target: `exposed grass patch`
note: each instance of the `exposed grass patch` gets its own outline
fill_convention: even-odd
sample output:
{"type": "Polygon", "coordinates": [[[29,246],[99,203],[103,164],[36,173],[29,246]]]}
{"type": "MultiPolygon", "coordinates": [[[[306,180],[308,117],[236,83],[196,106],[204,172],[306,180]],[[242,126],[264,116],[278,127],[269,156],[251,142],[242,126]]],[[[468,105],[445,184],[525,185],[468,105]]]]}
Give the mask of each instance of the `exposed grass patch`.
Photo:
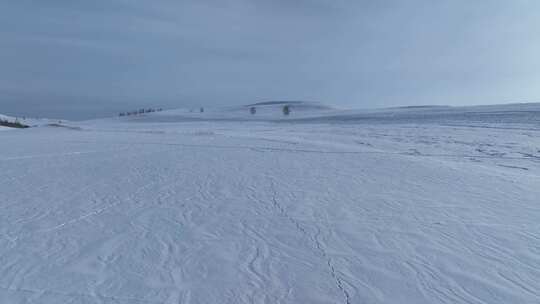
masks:
{"type": "Polygon", "coordinates": [[[23,124],[17,121],[13,122],[8,121],[0,119],[0,126],[2,126],[14,128],[29,128],[29,126],[23,124]]]}

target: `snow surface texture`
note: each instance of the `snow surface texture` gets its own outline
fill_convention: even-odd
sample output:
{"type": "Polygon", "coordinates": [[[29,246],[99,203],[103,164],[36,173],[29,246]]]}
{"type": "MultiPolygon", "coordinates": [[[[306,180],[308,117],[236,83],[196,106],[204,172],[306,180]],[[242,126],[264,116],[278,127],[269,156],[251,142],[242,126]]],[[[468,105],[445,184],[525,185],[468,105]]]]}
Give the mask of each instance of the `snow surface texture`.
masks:
{"type": "Polygon", "coordinates": [[[276,105],[269,105],[267,118],[276,106],[274,118],[254,120],[248,109],[199,113],[177,110],[132,118],[96,120],[0,133],[0,166],[0,303],[526,303],[540,303],[540,132],[536,105],[474,109],[468,108],[398,109],[360,113],[317,108],[301,114],[293,108],[290,117],[283,120],[276,105]]]}

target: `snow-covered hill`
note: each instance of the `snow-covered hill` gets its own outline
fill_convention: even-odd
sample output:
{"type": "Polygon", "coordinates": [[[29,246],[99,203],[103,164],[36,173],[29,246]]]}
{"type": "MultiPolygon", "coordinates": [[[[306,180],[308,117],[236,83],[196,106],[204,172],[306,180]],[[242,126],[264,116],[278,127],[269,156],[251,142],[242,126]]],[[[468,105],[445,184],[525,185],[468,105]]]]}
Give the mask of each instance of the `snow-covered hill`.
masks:
{"type": "Polygon", "coordinates": [[[452,125],[450,124],[467,125],[488,126],[492,124],[521,124],[540,128],[540,103],[525,103],[523,104],[491,105],[481,106],[455,107],[440,106],[408,107],[380,109],[365,111],[341,111],[343,112],[327,115],[321,115],[316,117],[300,118],[307,122],[360,123],[430,123],[452,125]]]}
{"type": "Polygon", "coordinates": [[[355,111],[328,109],[292,109],[290,117],[283,117],[280,104],[257,105],[257,114],[249,114],[249,106],[224,109],[205,109],[204,113],[174,110],[134,117],[105,119],[27,129],[22,132],[1,132],[0,167],[0,303],[540,303],[540,186],[540,135],[537,104],[458,108],[429,107],[355,111]]]}
{"type": "Polygon", "coordinates": [[[174,122],[197,121],[209,120],[224,121],[261,121],[290,119],[291,117],[302,118],[324,115],[329,115],[338,111],[337,110],[319,103],[299,101],[274,101],[270,102],[264,102],[241,106],[209,108],[203,108],[203,113],[200,108],[178,109],[168,110],[160,112],[150,113],[135,116],[125,117],[122,120],[145,122],[174,122]],[[291,112],[290,116],[283,116],[283,106],[288,106],[291,112]],[[252,108],[255,109],[255,113],[250,112],[252,108]]]}
{"type": "Polygon", "coordinates": [[[203,121],[268,121],[279,122],[312,123],[383,124],[381,123],[397,124],[424,123],[446,125],[460,125],[489,126],[495,124],[511,124],[515,126],[524,125],[528,127],[540,128],[540,103],[477,106],[461,107],[437,106],[422,106],[356,110],[346,110],[329,107],[319,103],[296,101],[273,101],[242,106],[218,108],[206,108],[201,113],[199,108],[187,109],[176,109],[115,119],[115,121],[126,122],[169,123],[203,121]],[[290,115],[283,115],[283,108],[286,104],[290,109],[290,115]],[[256,109],[254,114],[250,112],[251,108],[256,109]]]}

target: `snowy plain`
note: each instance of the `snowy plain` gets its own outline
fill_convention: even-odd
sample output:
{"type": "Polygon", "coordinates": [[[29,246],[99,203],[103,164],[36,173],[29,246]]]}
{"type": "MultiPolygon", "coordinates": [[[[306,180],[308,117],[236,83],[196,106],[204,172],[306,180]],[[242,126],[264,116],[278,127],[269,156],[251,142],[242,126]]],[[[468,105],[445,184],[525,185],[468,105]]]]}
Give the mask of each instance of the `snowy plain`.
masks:
{"type": "Polygon", "coordinates": [[[302,104],[293,105],[290,117],[282,117],[279,104],[257,105],[257,114],[250,115],[246,107],[198,111],[174,110],[140,116],[75,122],[0,132],[0,273],[0,303],[540,303],[540,104],[453,108],[447,107],[401,108],[372,111],[346,111],[302,104]]]}

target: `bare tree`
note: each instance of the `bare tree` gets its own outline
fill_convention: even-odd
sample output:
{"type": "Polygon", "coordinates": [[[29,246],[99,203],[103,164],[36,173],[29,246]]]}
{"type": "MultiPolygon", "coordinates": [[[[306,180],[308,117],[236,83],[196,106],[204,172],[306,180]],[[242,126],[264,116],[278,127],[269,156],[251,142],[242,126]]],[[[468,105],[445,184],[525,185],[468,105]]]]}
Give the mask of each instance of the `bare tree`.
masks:
{"type": "Polygon", "coordinates": [[[290,114],[290,109],[289,105],[285,105],[282,110],[284,115],[287,116],[290,114]]]}

